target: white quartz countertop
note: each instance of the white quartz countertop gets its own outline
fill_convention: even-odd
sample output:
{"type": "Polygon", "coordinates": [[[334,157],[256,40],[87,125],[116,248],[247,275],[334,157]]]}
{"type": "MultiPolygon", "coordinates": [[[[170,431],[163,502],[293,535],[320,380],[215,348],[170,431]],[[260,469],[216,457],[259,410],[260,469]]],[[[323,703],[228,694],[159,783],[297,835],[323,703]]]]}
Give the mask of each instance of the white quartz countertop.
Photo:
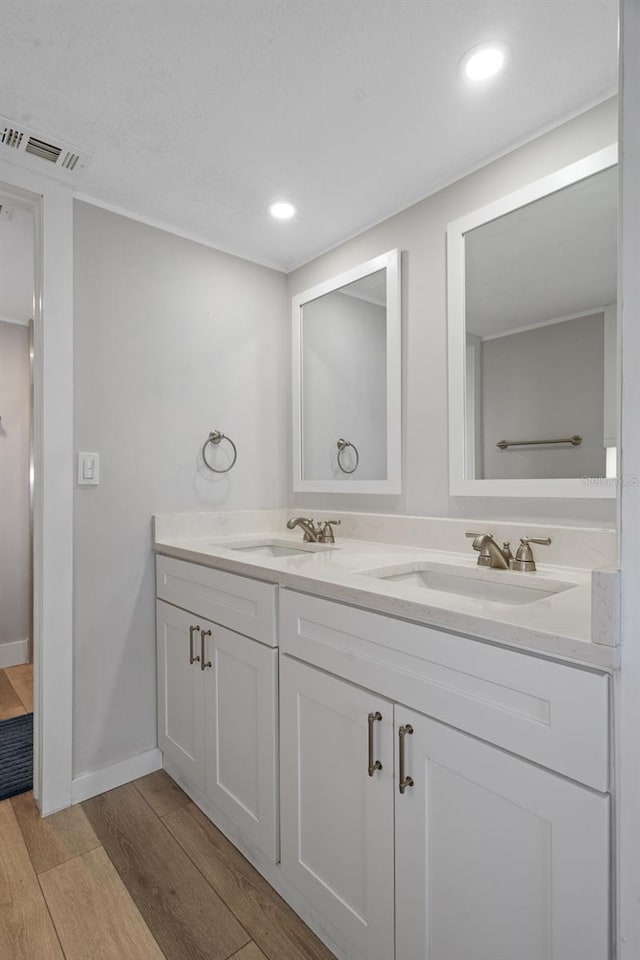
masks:
{"type": "Polygon", "coordinates": [[[276,533],[270,531],[222,537],[209,536],[185,538],[157,536],[154,546],[158,553],[309,593],[516,648],[523,648],[566,660],[609,670],[618,665],[616,647],[591,642],[591,570],[538,563],[538,571],[534,574],[477,568],[477,555],[470,549],[466,554],[337,537],[335,546],[313,545],[314,551],[287,556],[271,557],[233,548],[272,543],[303,548],[301,533],[276,533]],[[446,592],[408,583],[379,579],[366,573],[402,564],[405,571],[421,563],[437,564],[441,570],[467,568],[471,574],[500,583],[529,584],[544,587],[546,582],[565,585],[561,592],[522,604],[498,602],[446,592]]]}

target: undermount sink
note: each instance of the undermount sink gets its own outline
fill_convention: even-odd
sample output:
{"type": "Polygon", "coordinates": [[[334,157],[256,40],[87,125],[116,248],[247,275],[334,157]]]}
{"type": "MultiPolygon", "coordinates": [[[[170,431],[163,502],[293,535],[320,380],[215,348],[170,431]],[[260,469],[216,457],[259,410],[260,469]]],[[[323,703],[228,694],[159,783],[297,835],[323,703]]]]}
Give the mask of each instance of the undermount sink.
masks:
{"type": "Polygon", "coordinates": [[[298,546],[294,546],[286,542],[274,540],[262,540],[249,543],[226,544],[227,548],[237,552],[243,552],[261,556],[275,558],[322,552],[333,548],[324,544],[302,543],[298,546]]]}
{"type": "Polygon", "coordinates": [[[392,583],[399,583],[409,586],[505,604],[520,605],[534,602],[557,594],[572,588],[575,584],[543,579],[524,582],[516,581],[515,577],[530,578],[531,574],[510,573],[499,571],[474,571],[467,568],[459,568],[453,571],[444,569],[442,565],[426,563],[414,563],[361,572],[365,575],[392,583]]]}

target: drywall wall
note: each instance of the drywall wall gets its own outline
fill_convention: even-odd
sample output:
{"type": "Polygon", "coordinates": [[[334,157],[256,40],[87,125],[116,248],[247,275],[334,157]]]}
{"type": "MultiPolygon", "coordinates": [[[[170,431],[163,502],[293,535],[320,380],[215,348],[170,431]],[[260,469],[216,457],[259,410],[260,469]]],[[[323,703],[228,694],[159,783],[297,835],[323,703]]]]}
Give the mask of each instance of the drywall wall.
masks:
{"type": "MultiPolygon", "coordinates": [[[[318,298],[304,305],[302,311],[302,433],[303,480],[348,480],[350,476],[359,480],[383,480],[387,478],[386,411],[386,310],[384,306],[338,291],[318,298]],[[340,470],[337,460],[337,443],[338,439],[346,439],[357,447],[359,459],[355,472],[347,475],[340,470]]],[[[351,448],[346,448],[340,458],[348,471],[356,467],[356,461],[351,448]]]]}
{"type": "Polygon", "coordinates": [[[603,417],[604,407],[604,316],[600,313],[486,340],[481,345],[482,413],[478,425],[482,433],[484,472],[478,475],[488,478],[521,478],[604,477],[606,469],[603,417]],[[575,435],[583,437],[580,445],[550,445],[497,448],[498,441],[571,437],[575,435]]]}
{"type": "MultiPolygon", "coordinates": [[[[75,449],[100,453],[101,485],[76,488],[74,531],[74,776],[91,771],[156,746],[154,560],[151,550],[151,515],[156,512],[278,507],[286,500],[285,427],[289,378],[289,317],[285,275],[221,253],[82,202],[74,202],[75,341],[75,449]],[[228,475],[219,477],[202,467],[199,451],[210,430],[225,431],[238,445],[238,463],[228,475]]],[[[221,466],[226,454],[220,449],[214,453],[221,466]]]]}
{"type": "Polygon", "coordinates": [[[31,212],[16,205],[9,199],[4,199],[0,196],[1,211],[0,216],[0,318],[14,322],[27,323],[33,316],[34,260],[34,236],[33,217],[31,212]]]}
{"type": "Polygon", "coordinates": [[[31,566],[30,495],[29,476],[31,413],[30,332],[28,326],[5,322],[0,323],[0,667],[28,661],[31,626],[31,566]]]}
{"type": "Polygon", "coordinates": [[[440,516],[517,519],[562,519],[575,523],[616,522],[614,501],[560,500],[529,500],[448,496],[448,478],[446,267],[445,254],[446,227],[450,221],[610,144],[617,140],[617,100],[613,98],[503,157],[292,272],[288,277],[290,297],[391,248],[402,249],[403,381],[403,494],[399,496],[373,496],[290,494],[290,505],[440,516]]]}

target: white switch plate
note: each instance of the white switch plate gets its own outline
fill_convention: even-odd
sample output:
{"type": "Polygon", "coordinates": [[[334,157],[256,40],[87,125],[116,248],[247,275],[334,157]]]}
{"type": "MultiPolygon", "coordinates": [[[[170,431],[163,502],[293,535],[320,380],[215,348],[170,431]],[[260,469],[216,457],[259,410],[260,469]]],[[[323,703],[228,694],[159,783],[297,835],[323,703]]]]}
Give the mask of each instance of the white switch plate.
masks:
{"type": "Polygon", "coordinates": [[[99,454],[94,452],[79,452],[77,464],[77,481],[79,485],[99,485],[99,454]]]}

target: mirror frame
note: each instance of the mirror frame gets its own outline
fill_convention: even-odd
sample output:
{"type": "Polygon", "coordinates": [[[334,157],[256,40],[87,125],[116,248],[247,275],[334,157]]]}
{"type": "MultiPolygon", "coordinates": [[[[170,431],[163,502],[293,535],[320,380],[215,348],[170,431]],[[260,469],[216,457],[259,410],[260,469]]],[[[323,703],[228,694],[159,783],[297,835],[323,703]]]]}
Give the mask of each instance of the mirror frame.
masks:
{"type": "Polygon", "coordinates": [[[293,421],[293,490],[297,492],[314,492],[362,494],[400,494],[402,490],[402,367],[401,344],[401,295],[400,282],[401,254],[398,249],[393,249],[312,287],[292,297],[293,421]],[[387,441],[387,478],[383,480],[319,480],[303,479],[304,443],[302,433],[302,394],[304,386],[302,375],[302,309],[305,304],[383,269],[386,270],[386,377],[387,441]]]}
{"type": "MultiPolygon", "coordinates": [[[[471,230],[613,166],[618,162],[618,144],[614,143],[609,146],[480,208],[448,224],[447,231],[448,361],[449,389],[449,488],[451,496],[551,498],[612,498],[616,496],[617,479],[591,478],[598,482],[588,483],[581,478],[533,479],[482,479],[467,477],[467,404],[465,298],[465,234],[471,230]]],[[[618,376],[617,391],[619,396],[620,384],[618,376]]]]}

